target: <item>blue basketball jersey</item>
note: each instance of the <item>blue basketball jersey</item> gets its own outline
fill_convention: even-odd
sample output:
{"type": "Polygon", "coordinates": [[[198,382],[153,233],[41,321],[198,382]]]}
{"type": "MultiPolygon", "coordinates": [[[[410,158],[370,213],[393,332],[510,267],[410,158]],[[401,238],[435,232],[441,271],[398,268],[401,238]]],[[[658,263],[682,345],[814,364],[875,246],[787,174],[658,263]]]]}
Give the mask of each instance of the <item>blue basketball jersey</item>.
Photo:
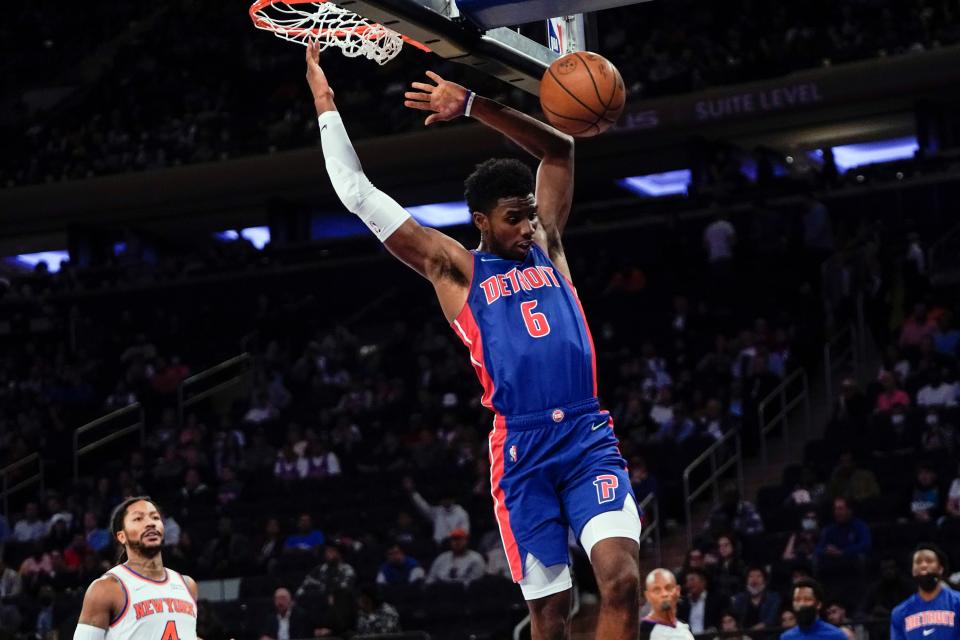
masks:
{"type": "Polygon", "coordinates": [[[960,594],[943,584],[940,593],[933,600],[926,602],[916,593],[896,607],[891,614],[890,631],[891,640],[960,640],[960,594]]]}
{"type": "Polygon", "coordinates": [[[541,412],[596,397],[597,393],[594,346],[584,313],[574,289],[539,246],[533,244],[524,261],[520,262],[481,252],[473,252],[474,271],[467,302],[453,324],[453,328],[470,351],[471,361],[484,388],[482,403],[500,416],[520,416],[541,412]]]}

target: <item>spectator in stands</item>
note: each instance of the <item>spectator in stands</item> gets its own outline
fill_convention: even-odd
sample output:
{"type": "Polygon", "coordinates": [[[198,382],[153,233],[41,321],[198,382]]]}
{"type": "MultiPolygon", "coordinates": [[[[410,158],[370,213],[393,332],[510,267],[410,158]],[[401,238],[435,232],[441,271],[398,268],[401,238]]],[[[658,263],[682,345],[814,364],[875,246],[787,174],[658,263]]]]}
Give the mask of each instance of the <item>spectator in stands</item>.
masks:
{"type": "Polygon", "coordinates": [[[713,573],[714,585],[718,591],[726,595],[732,594],[740,588],[745,577],[745,567],[741,557],[740,550],[733,536],[729,534],[722,534],[717,537],[716,545],[717,557],[713,573]]]}
{"type": "Polygon", "coordinates": [[[32,588],[40,581],[52,575],[54,570],[53,565],[53,559],[51,553],[45,551],[43,545],[39,542],[34,541],[30,554],[23,560],[19,568],[19,575],[27,582],[29,587],[32,588]]]}
{"type": "Polygon", "coordinates": [[[781,612],[780,619],[780,626],[785,630],[791,629],[797,626],[797,620],[792,608],[785,607],[781,612]]]}
{"type": "Polygon", "coordinates": [[[352,592],[344,590],[336,590],[326,596],[326,609],[323,613],[319,628],[314,630],[314,637],[324,637],[328,636],[347,637],[351,635],[355,629],[358,621],[358,614],[355,597],[352,592]]]}
{"type": "Polygon", "coordinates": [[[822,608],[823,592],[822,588],[818,582],[809,579],[805,579],[794,583],[792,592],[793,610],[796,620],[796,626],[781,634],[781,640],[846,640],[844,634],[838,629],[820,619],[820,613],[822,608]]]}
{"type": "Polygon", "coordinates": [[[856,431],[870,415],[869,403],[864,393],[854,378],[848,377],[843,379],[839,395],[834,408],[833,420],[848,431],[856,431]]]}
{"type": "Polygon", "coordinates": [[[40,540],[45,537],[47,530],[47,523],[40,519],[39,507],[36,502],[28,502],[25,507],[24,516],[14,524],[13,539],[18,542],[30,542],[40,540]]]}
{"type": "Polygon", "coordinates": [[[957,477],[954,478],[949,488],[945,506],[945,510],[947,519],[956,521],[960,519],[960,465],[958,465],[957,472],[957,477]]]}
{"type": "Polygon", "coordinates": [[[310,551],[325,544],[325,537],[321,530],[313,528],[312,518],[309,514],[304,513],[299,516],[297,523],[297,533],[288,537],[285,543],[285,549],[290,550],[310,551]]]}
{"type": "Polygon", "coordinates": [[[752,503],[742,499],[736,482],[730,481],[724,484],[720,498],[720,502],[709,515],[707,522],[707,530],[715,534],[726,532],[733,532],[743,536],[751,536],[763,533],[764,527],[761,517],[752,503]]]}
{"type": "Polygon", "coordinates": [[[659,429],[653,437],[652,440],[656,442],[669,442],[678,445],[683,444],[695,435],[695,425],[693,421],[689,416],[686,407],[682,401],[674,404],[669,418],[662,423],[659,429]]]}
{"type": "Polygon", "coordinates": [[[401,632],[399,614],[394,607],[382,601],[376,587],[372,585],[365,585],[360,588],[357,598],[357,606],[358,612],[356,630],[359,635],[372,634],[379,634],[396,633],[401,632]]]}
{"type": "Polygon", "coordinates": [[[268,573],[272,573],[273,567],[282,554],[284,546],[284,537],[282,533],[279,519],[275,517],[270,517],[265,524],[263,537],[260,542],[260,548],[258,553],[256,562],[257,566],[267,570],[268,573]]]}
{"type": "Polygon", "coordinates": [[[432,565],[426,579],[427,583],[442,582],[458,582],[466,585],[484,575],[485,569],[485,563],[483,557],[479,553],[468,548],[469,534],[463,529],[454,529],[449,538],[450,550],[444,552],[437,556],[432,565]]]}
{"type": "Polygon", "coordinates": [[[946,381],[948,373],[936,367],[927,375],[927,383],[918,390],[916,397],[916,404],[921,407],[935,407],[939,408],[957,406],[957,390],[955,385],[946,381]]]}
{"type": "Polygon", "coordinates": [[[453,495],[444,495],[439,505],[430,505],[417,491],[412,478],[406,477],[403,481],[404,488],[418,509],[433,525],[433,539],[438,545],[451,536],[454,531],[461,530],[469,534],[470,528],[469,516],[464,508],[454,502],[453,495]]]}
{"type": "Polygon", "coordinates": [[[737,242],[737,234],[735,229],[729,221],[729,217],[725,212],[719,214],[705,229],[703,235],[703,244],[707,253],[707,260],[714,272],[729,270],[733,257],[734,246],[737,242]]]}
{"type": "Polygon", "coordinates": [[[746,629],[760,629],[776,627],[779,621],[779,616],[781,608],[781,599],[778,593],[768,590],[768,578],[766,570],[758,565],[748,568],[745,586],[745,590],[735,595],[732,601],[732,609],[736,616],[740,627],[746,629]]]}
{"type": "Polygon", "coordinates": [[[18,596],[22,590],[22,583],[21,576],[12,568],[8,566],[6,559],[5,554],[0,554],[0,601],[18,596]]]}
{"type": "Polygon", "coordinates": [[[698,419],[698,423],[697,428],[699,433],[707,436],[716,441],[721,439],[731,427],[729,423],[729,419],[723,412],[723,406],[719,399],[712,398],[707,401],[704,411],[698,419]]]}
{"type": "Polygon", "coordinates": [[[46,549],[62,551],[72,541],[72,536],[69,530],[67,520],[61,514],[57,514],[51,521],[47,536],[45,538],[46,549]]]}
{"type": "Polygon", "coordinates": [[[803,566],[808,567],[814,559],[819,538],[820,531],[819,522],[816,509],[810,509],[802,514],[800,522],[800,530],[792,533],[789,538],[781,558],[791,566],[803,566]]]}
{"type": "Polygon", "coordinates": [[[400,544],[395,543],[386,549],[386,559],[379,569],[376,580],[377,584],[394,585],[403,585],[416,583],[425,579],[425,572],[417,560],[407,555],[400,544]]]}
{"type": "Polygon", "coordinates": [[[826,494],[826,487],[818,478],[815,470],[809,466],[804,466],[800,471],[799,476],[791,488],[790,486],[791,491],[786,500],[787,505],[793,507],[802,507],[808,505],[817,506],[822,502],[826,494]]]}
{"type": "Polygon", "coordinates": [[[202,555],[197,560],[198,565],[205,573],[214,577],[224,577],[234,575],[249,567],[252,554],[252,548],[247,537],[234,531],[233,521],[228,517],[221,517],[218,522],[216,537],[208,541],[204,548],[202,555]]]}
{"type": "Polygon", "coordinates": [[[187,520],[204,514],[209,513],[215,501],[215,497],[207,484],[203,482],[199,470],[195,468],[190,468],[184,473],[183,485],[180,490],[179,501],[179,515],[187,520]]]}
{"type": "Polygon", "coordinates": [[[324,551],[324,562],[312,569],[305,577],[296,594],[299,597],[308,594],[326,595],[338,590],[352,590],[356,581],[356,572],[354,568],[343,560],[340,547],[336,543],[326,544],[324,551]]]}
{"type": "Polygon", "coordinates": [[[914,583],[900,571],[895,559],[887,557],[881,561],[879,577],[867,590],[862,601],[859,606],[859,610],[862,615],[869,617],[885,618],[889,616],[894,607],[911,595],[915,588],[914,583]]]}
{"type": "Polygon", "coordinates": [[[290,483],[300,479],[300,466],[298,463],[298,458],[292,446],[288,444],[277,452],[273,472],[276,479],[286,483],[290,483]]]}
{"type": "Polygon", "coordinates": [[[901,331],[899,342],[899,347],[919,347],[923,339],[934,334],[937,328],[933,321],[929,317],[926,305],[922,303],[916,303],[913,308],[913,312],[904,322],[901,331]]]}
{"type": "Polygon", "coordinates": [[[923,523],[935,522],[941,513],[941,494],[936,471],[932,465],[927,462],[921,462],[916,469],[915,483],[910,498],[908,513],[913,521],[923,523]]]}
{"type": "Polygon", "coordinates": [[[657,388],[657,393],[656,400],[651,407],[649,414],[650,419],[658,428],[658,434],[672,419],[675,405],[672,399],[672,392],[669,386],[664,385],[657,388]]]}
{"type": "Polygon", "coordinates": [[[713,640],[752,640],[750,636],[742,633],[736,614],[731,611],[726,611],[721,614],[720,621],[720,626],[719,630],[721,635],[715,636],[713,640]]]}
{"type": "Polygon", "coordinates": [[[225,466],[220,470],[219,477],[219,482],[217,487],[216,496],[217,504],[222,507],[230,504],[237,500],[241,496],[243,489],[243,483],[238,477],[236,471],[231,467],[225,466]]]}
{"type": "Polygon", "coordinates": [[[395,523],[388,532],[388,537],[407,548],[416,543],[420,536],[420,532],[411,514],[406,511],[400,511],[397,515],[395,523]]]}
{"type": "Polygon", "coordinates": [[[328,450],[323,441],[315,436],[310,439],[305,455],[297,460],[298,470],[300,477],[316,479],[339,475],[341,471],[340,461],[335,453],[328,450]]]}
{"type": "Polygon", "coordinates": [[[182,533],[181,526],[171,513],[168,512],[163,514],[164,536],[164,546],[174,546],[178,545],[182,533]]]}
{"type": "Polygon", "coordinates": [[[935,348],[937,352],[943,356],[957,357],[960,350],[960,331],[954,326],[952,314],[944,313],[937,320],[937,328],[933,335],[935,348]]]}
{"type": "Polygon", "coordinates": [[[829,493],[833,498],[842,497],[848,500],[861,501],[880,496],[880,488],[876,478],[872,471],[859,468],[851,451],[843,451],[840,455],[834,471],[829,482],[829,493]]]}
{"type": "Polygon", "coordinates": [[[698,634],[717,629],[722,611],[725,605],[724,599],[720,594],[712,592],[708,589],[708,577],[705,571],[701,569],[693,568],[686,571],[684,579],[684,598],[678,603],[677,614],[678,618],[688,624],[692,633],[698,634]]]}
{"type": "Polygon", "coordinates": [[[897,381],[894,375],[888,371],[884,371],[880,375],[879,381],[882,388],[876,398],[875,407],[875,413],[889,413],[896,406],[909,407],[910,403],[910,397],[907,392],[899,388],[897,381]]]}
{"type": "Polygon", "coordinates": [[[67,570],[75,572],[79,571],[83,564],[85,557],[93,552],[86,542],[85,536],[80,532],[74,535],[70,544],[64,551],[63,556],[64,564],[67,570]]]}
{"type": "Polygon", "coordinates": [[[645,459],[640,456],[632,456],[630,464],[631,484],[638,503],[642,502],[651,493],[657,497],[659,488],[657,478],[649,471],[645,459]]]}
{"type": "Polygon", "coordinates": [[[60,622],[55,616],[55,607],[56,594],[52,585],[44,585],[40,587],[37,596],[37,603],[39,606],[34,627],[35,637],[41,640],[45,640],[51,637],[60,622]]]}
{"type": "Polygon", "coordinates": [[[202,640],[228,640],[230,637],[211,602],[207,600],[201,599],[197,603],[196,633],[198,638],[202,638],[202,640]]]}
{"type": "Polygon", "coordinates": [[[947,457],[952,456],[957,444],[956,431],[954,425],[944,422],[941,418],[941,410],[931,407],[926,411],[925,422],[919,440],[919,446],[921,454],[940,455],[947,457]]]}
{"type": "Polygon", "coordinates": [[[855,517],[848,500],[843,497],[836,497],[833,504],[833,522],[825,527],[821,533],[816,552],[818,561],[821,565],[843,561],[862,561],[871,550],[872,546],[872,536],[866,523],[855,517]]]}
{"type": "Polygon", "coordinates": [[[257,428],[253,435],[251,446],[245,452],[245,458],[248,472],[255,473],[274,468],[277,458],[276,450],[267,441],[265,431],[261,428],[257,428]]]}
{"type": "Polygon", "coordinates": [[[251,407],[243,417],[243,421],[255,425],[259,425],[277,418],[277,409],[270,404],[268,393],[259,390],[255,395],[251,407]]]}
{"type": "Polygon", "coordinates": [[[265,618],[262,623],[260,640],[293,640],[312,637],[314,630],[310,624],[308,614],[299,609],[293,600],[289,591],[285,588],[278,588],[273,595],[274,611],[265,618]]]}
{"type": "Polygon", "coordinates": [[[836,627],[844,634],[847,640],[861,639],[865,638],[865,631],[862,626],[858,625],[854,626],[848,618],[846,605],[840,599],[834,599],[825,603],[824,608],[824,616],[828,623],[836,627]]]}

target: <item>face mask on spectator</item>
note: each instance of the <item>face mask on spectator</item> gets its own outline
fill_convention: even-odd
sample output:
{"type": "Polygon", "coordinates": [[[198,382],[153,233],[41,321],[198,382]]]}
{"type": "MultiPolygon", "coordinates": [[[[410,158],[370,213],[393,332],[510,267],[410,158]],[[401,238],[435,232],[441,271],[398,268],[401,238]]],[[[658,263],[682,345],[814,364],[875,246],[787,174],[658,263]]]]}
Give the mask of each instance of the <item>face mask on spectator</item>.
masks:
{"type": "Polygon", "coordinates": [[[939,416],[936,414],[928,414],[926,417],[926,424],[933,426],[939,424],[939,416]]]}
{"type": "Polygon", "coordinates": [[[797,620],[797,624],[802,628],[808,628],[813,625],[817,618],[818,613],[816,608],[812,606],[803,606],[805,607],[800,607],[795,610],[795,616],[797,620]]]}
{"type": "Polygon", "coordinates": [[[891,417],[891,423],[894,425],[899,425],[903,424],[905,417],[903,414],[893,414],[891,417]]]}
{"type": "Polygon", "coordinates": [[[765,587],[762,585],[758,586],[754,586],[748,585],[747,587],[747,591],[751,596],[755,596],[759,595],[763,592],[765,587]]]}
{"type": "Polygon", "coordinates": [[[817,520],[814,518],[804,518],[801,522],[802,529],[805,531],[813,531],[817,529],[817,520]]]}

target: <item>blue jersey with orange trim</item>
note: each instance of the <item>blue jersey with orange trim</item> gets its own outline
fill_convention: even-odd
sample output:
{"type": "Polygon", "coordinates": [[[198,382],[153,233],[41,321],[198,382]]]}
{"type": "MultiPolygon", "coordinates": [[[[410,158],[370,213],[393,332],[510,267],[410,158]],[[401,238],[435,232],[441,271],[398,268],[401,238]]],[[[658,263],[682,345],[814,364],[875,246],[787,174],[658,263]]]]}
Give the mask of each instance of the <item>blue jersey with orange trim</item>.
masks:
{"type": "Polygon", "coordinates": [[[471,361],[484,388],[482,403],[499,415],[512,416],[529,414],[596,397],[597,393],[595,352],[589,328],[579,300],[574,289],[539,246],[534,243],[523,262],[506,259],[490,253],[474,252],[474,273],[467,301],[452,326],[470,351],[471,361]]]}

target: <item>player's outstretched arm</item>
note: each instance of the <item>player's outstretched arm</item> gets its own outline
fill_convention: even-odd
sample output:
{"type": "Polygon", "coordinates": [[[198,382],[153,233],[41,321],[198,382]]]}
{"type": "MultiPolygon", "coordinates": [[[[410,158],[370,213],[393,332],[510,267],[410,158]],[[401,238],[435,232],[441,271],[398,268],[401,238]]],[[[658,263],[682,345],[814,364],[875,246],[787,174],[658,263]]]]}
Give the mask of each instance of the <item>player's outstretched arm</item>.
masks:
{"type": "Polygon", "coordinates": [[[562,254],[560,238],[565,228],[572,204],[574,165],[574,142],[572,137],[537,119],[489,99],[479,96],[457,84],[446,80],[429,70],[426,75],[435,83],[412,82],[411,86],[414,90],[405,93],[405,107],[432,112],[425,120],[426,125],[454,119],[466,115],[476,119],[506,136],[540,161],[537,178],[538,215],[550,245],[551,258],[556,250],[562,254]]]}
{"type": "Polygon", "coordinates": [[[423,227],[406,212],[397,202],[374,186],[365,175],[334,102],[334,94],[319,63],[319,46],[311,43],[306,52],[307,80],[314,98],[326,168],[335,191],[345,207],[360,218],[393,255],[431,281],[434,286],[447,319],[451,321],[458,315],[466,299],[473,268],[472,256],[461,244],[434,229],[423,227]]]}
{"type": "Polygon", "coordinates": [[[104,640],[105,636],[114,615],[120,613],[124,606],[124,595],[118,581],[112,577],[104,576],[90,584],[84,596],[82,608],[73,640],[104,640]]]}

